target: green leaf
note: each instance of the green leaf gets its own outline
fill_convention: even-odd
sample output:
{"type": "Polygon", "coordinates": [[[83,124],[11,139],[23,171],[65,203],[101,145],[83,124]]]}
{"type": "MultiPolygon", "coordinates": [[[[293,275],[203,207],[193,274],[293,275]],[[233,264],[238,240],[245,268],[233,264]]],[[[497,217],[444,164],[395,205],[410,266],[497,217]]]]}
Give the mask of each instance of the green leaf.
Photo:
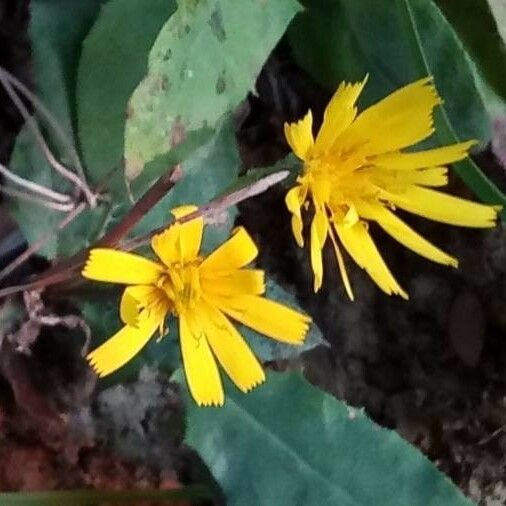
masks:
{"type": "Polygon", "coordinates": [[[30,4],[31,15],[30,17],[29,34],[31,42],[32,58],[38,95],[53,114],[67,133],[72,135],[75,125],[75,90],[77,67],[83,39],[94,21],[103,0],[73,0],[70,10],[68,0],[33,0],[30,4]]]}
{"type": "MultiPolygon", "coordinates": [[[[315,78],[330,90],[334,90],[341,81],[357,81],[370,73],[370,78],[364,91],[363,104],[368,106],[401,86],[426,75],[433,75],[439,91],[446,103],[435,111],[436,133],[431,142],[437,146],[474,138],[488,141],[490,134],[490,122],[475,84],[473,68],[455,32],[432,0],[365,0],[361,2],[351,2],[344,0],[306,0],[307,10],[296,18],[289,29],[289,38],[296,60],[315,78]]],[[[506,198],[469,158],[454,165],[456,172],[473,191],[485,202],[506,205],[506,198]]]]}
{"type": "Polygon", "coordinates": [[[102,180],[105,173],[121,163],[124,150],[124,133],[128,101],[134,90],[146,73],[148,53],[164,23],[174,11],[176,6],[174,0],[110,0],[103,8],[96,22],[84,42],[78,73],[77,98],[79,137],[83,158],[91,179],[96,183],[102,180]]]}
{"type": "MultiPolygon", "coordinates": [[[[319,506],[325,504],[344,506],[468,506],[473,504],[418,451],[394,432],[379,427],[366,417],[362,411],[348,407],[343,403],[311,386],[296,374],[270,373],[265,384],[244,395],[231,385],[227,390],[225,404],[223,408],[200,408],[189,398],[187,404],[187,426],[186,443],[197,451],[221,486],[229,506],[299,504],[319,506]]],[[[183,384],[182,373],[177,372],[176,379],[183,384]]]]}
{"type": "Polygon", "coordinates": [[[4,506],[60,506],[64,505],[81,506],[87,506],[107,504],[133,504],[142,501],[150,501],[163,502],[169,504],[186,500],[196,501],[210,498],[210,491],[202,486],[194,485],[172,490],[140,490],[118,491],[84,490],[37,492],[0,493],[0,503],[4,506]]]}
{"type": "Polygon", "coordinates": [[[452,25],[470,56],[488,83],[500,97],[506,100],[506,48],[500,34],[491,9],[486,0],[435,0],[446,18],[452,25]]]}
{"type": "MultiPolygon", "coordinates": [[[[422,42],[432,35],[432,31],[428,27],[437,20],[445,20],[438,9],[431,3],[433,11],[425,10],[425,0],[396,0],[399,7],[400,17],[407,34],[418,70],[430,73],[431,69],[431,63],[430,54],[422,42]]],[[[476,194],[482,201],[493,204],[499,204],[503,206],[503,210],[501,214],[502,219],[506,221],[506,196],[491,182],[474,162],[469,158],[453,165],[457,173],[461,178],[476,194]]],[[[450,120],[452,112],[451,108],[442,106],[436,110],[435,117],[437,135],[442,144],[449,144],[460,141],[455,125],[450,120]]],[[[473,106],[468,104],[468,111],[473,106]]]]}
{"type": "Polygon", "coordinates": [[[184,142],[176,146],[168,152],[161,155],[157,155],[154,159],[147,163],[142,173],[133,181],[128,183],[132,194],[135,200],[146,192],[158,178],[167,172],[169,168],[182,163],[193,155],[198,149],[211,141],[216,134],[215,130],[208,128],[205,128],[188,133],[184,142]]]}
{"type": "Polygon", "coordinates": [[[180,2],[178,9],[162,29],[150,53],[148,74],[132,96],[126,128],[125,152],[127,177],[132,180],[140,173],[145,164],[155,157],[168,151],[189,132],[206,127],[213,128],[224,113],[233,110],[252,87],[261,68],[274,46],[283,34],[288,24],[299,8],[295,0],[270,0],[266,1],[248,0],[240,2],[233,0],[199,0],[191,2],[180,2]]]}
{"type": "MultiPolygon", "coordinates": [[[[281,360],[294,358],[307,351],[319,345],[329,346],[327,342],[323,337],[318,327],[313,322],[303,344],[298,346],[280,343],[261,334],[243,325],[239,325],[239,332],[244,336],[255,353],[263,362],[281,360]]],[[[271,279],[267,279],[266,284],[266,297],[281,303],[298,311],[303,312],[297,303],[294,295],[285,290],[271,279]]]]}

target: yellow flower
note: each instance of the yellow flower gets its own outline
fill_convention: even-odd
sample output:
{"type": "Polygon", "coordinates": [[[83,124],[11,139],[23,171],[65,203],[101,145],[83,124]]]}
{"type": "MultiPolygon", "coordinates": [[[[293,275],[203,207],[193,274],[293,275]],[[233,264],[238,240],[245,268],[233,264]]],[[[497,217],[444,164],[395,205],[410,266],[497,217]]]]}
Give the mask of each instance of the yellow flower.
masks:
{"type": "MultiPolygon", "coordinates": [[[[238,228],[230,238],[207,257],[199,256],[204,224],[202,217],[180,224],[176,223],[162,233],[153,237],[151,246],[160,260],[156,262],[135,254],[104,248],[93,249],[82,273],[86,278],[126,285],[120,304],[120,315],[125,326],[105,343],[90,353],[88,359],[100,377],[108,375],[122,366],[138,353],[158,329],[163,336],[166,316],[171,313],[178,317],[180,342],[184,368],[190,392],[198,405],[223,405],[224,394],[216,359],[241,391],[247,392],[265,380],[264,370],[229,318],[236,320],[257,331],[281,342],[299,345],[303,342],[311,321],[308,316],[261,296],[265,292],[264,271],[244,268],[259,254],[256,246],[244,228],[238,228]]],[[[195,210],[195,206],[184,206],[172,211],[175,217],[179,218],[195,210]]]]}
{"type": "Polygon", "coordinates": [[[447,170],[444,165],[464,159],[475,140],[429,150],[403,151],[433,134],[433,108],[442,103],[430,77],[422,79],[401,88],[357,115],[356,102],[368,77],[363,82],[341,84],[327,106],[321,127],[315,140],[312,131],[312,114],[310,110],[298,123],[285,124],[285,136],[295,155],[304,162],[303,172],[286,195],[286,204],[292,215],[292,230],[298,245],[303,246],[301,207],[307,209],[310,202],[315,211],[310,230],[310,255],[314,278],[314,292],[321,288],[323,276],[322,249],[328,237],[332,242],[342,278],[349,297],[354,299],[338,240],[356,263],[363,268],[385,293],[408,297],[389,270],[371,237],[368,228],[368,221],[374,221],[386,232],[409,249],[435,262],[457,267],[457,260],[423,238],[392,212],[397,208],[437,221],[453,225],[484,228],[494,226],[499,207],[484,205],[448,195],[433,189],[447,185],[447,170]]]}

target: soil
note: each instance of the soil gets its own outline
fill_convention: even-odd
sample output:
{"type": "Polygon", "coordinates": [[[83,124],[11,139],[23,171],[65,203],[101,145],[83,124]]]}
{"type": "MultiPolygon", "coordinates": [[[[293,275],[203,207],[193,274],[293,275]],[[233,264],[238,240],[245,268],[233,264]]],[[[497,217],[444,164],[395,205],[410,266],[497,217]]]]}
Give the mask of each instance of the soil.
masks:
{"type": "MultiPolygon", "coordinates": [[[[322,291],[314,295],[307,250],[297,248],[292,237],[282,188],[275,187],[263,195],[242,204],[238,221],[245,225],[260,244],[260,265],[298,296],[302,306],[312,315],[332,347],[315,349],[292,363],[271,364],[277,368],[300,368],[312,383],[355,406],[364,406],[369,415],[382,425],[394,429],[420,449],[479,505],[505,505],[506,501],[506,226],[484,231],[457,229],[406,216],[406,220],[427,237],[461,259],[459,270],[438,266],[416,256],[374,229],[374,236],[393,271],[410,295],[409,302],[382,294],[360,269],[350,267],[357,302],[347,301],[330,248],[324,252],[325,277],[322,291]]],[[[38,317],[48,309],[35,300],[24,301],[29,310],[26,324],[0,343],[0,490],[70,489],[80,487],[113,488],[165,488],[210,479],[197,457],[182,444],[182,407],[175,387],[155,371],[143,368],[138,381],[100,390],[81,353],[86,339],[78,315],[48,323],[38,317]]],[[[329,96],[294,64],[282,43],[270,58],[259,77],[255,92],[241,107],[237,119],[237,136],[245,169],[272,164],[287,153],[282,123],[299,118],[311,106],[317,123],[329,96]]],[[[0,63],[24,81],[30,83],[29,49],[26,37],[27,1],[0,1],[0,44],[4,50],[0,63]]],[[[8,99],[0,91],[0,161],[6,163],[21,121],[8,99]]],[[[20,237],[4,209],[0,208],[0,268],[20,251],[20,237]]],[[[506,191],[506,172],[489,148],[475,159],[486,173],[506,191]]],[[[13,298],[0,307],[0,327],[5,311],[18,311],[22,301],[13,298]]],[[[12,283],[37,270],[41,264],[35,261],[8,281],[12,283]]],[[[467,190],[456,180],[451,183],[453,193],[469,197],[467,190]]]]}

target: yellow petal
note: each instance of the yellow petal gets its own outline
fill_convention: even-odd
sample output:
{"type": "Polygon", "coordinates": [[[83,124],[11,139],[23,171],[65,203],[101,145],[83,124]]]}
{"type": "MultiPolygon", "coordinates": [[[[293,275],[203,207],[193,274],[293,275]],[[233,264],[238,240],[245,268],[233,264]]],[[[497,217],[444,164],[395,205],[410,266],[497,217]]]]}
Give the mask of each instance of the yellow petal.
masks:
{"type": "Polygon", "coordinates": [[[436,187],[445,186],[448,184],[447,167],[432,167],[434,168],[421,169],[417,170],[397,171],[398,176],[402,175],[402,180],[411,184],[416,184],[424,186],[436,187]]]}
{"type": "Polygon", "coordinates": [[[301,213],[301,208],[307,196],[307,186],[297,185],[288,191],[285,198],[285,202],[288,209],[292,215],[291,220],[292,230],[296,241],[299,247],[303,247],[304,243],[304,240],[302,232],[303,228],[303,223],[301,213]]]}
{"type": "MultiPolygon", "coordinates": [[[[197,217],[187,222],[180,224],[181,245],[182,251],[181,250],[182,262],[190,261],[198,257],[202,240],[204,225],[204,221],[203,217],[197,217]]],[[[181,206],[171,211],[177,220],[197,210],[198,206],[181,206]]]]}
{"type": "Polygon", "coordinates": [[[401,193],[397,194],[389,194],[387,197],[388,200],[404,210],[420,215],[433,220],[453,225],[468,227],[485,228],[494,227],[497,217],[498,206],[494,206],[477,203],[430,189],[414,186],[409,187],[401,193]]]}
{"type": "Polygon", "coordinates": [[[399,285],[384,262],[371,237],[362,222],[358,222],[352,227],[347,227],[336,223],[336,230],[342,243],[355,262],[362,268],[366,270],[369,275],[384,292],[390,295],[397,294],[406,299],[408,298],[407,294],[399,285]]]}
{"type": "Polygon", "coordinates": [[[262,367],[255,356],[252,351],[237,330],[223,313],[211,305],[203,302],[199,306],[206,319],[206,336],[214,354],[219,362],[236,386],[243,392],[247,392],[265,380],[265,375],[262,367]]]}
{"type": "Polygon", "coordinates": [[[377,221],[380,226],[390,235],[399,242],[411,250],[428,259],[441,264],[456,267],[458,266],[458,261],[435,246],[418,234],[392,212],[380,205],[361,205],[360,212],[363,217],[377,221]]]}
{"type": "Polygon", "coordinates": [[[359,217],[355,204],[351,203],[350,202],[348,210],[345,215],[343,220],[343,224],[348,228],[353,226],[359,221],[359,217]]]}
{"type": "Polygon", "coordinates": [[[341,83],[336,92],[325,109],[322,125],[316,139],[314,153],[318,155],[322,155],[332,150],[334,143],[341,133],[345,131],[351,124],[355,118],[357,113],[356,102],[367,81],[367,76],[362,82],[356,83],[341,83]]]}
{"type": "Polygon", "coordinates": [[[150,260],[138,255],[130,253],[107,248],[97,248],[91,250],[88,259],[82,272],[83,276],[93,280],[124,284],[155,284],[163,270],[162,266],[150,260]]]}
{"type": "Polygon", "coordinates": [[[131,289],[132,287],[127,287],[124,291],[120,303],[120,317],[123,323],[135,327],[138,323],[138,316],[140,311],[139,300],[133,296],[131,289]]]}
{"type": "Polygon", "coordinates": [[[338,141],[340,146],[345,149],[360,146],[363,154],[369,156],[398,150],[417,143],[428,137],[434,132],[432,111],[441,101],[433,84],[432,78],[428,77],[412,83],[397,90],[376,104],[363,111],[338,141]]]}
{"type": "MultiPolygon", "coordinates": [[[[172,263],[185,262],[189,262],[197,258],[200,249],[202,238],[204,225],[204,221],[202,217],[198,217],[182,224],[176,222],[163,232],[154,236],[151,243],[152,248],[160,259],[169,267],[172,263]]],[[[182,206],[171,210],[176,219],[183,217],[197,210],[197,206],[182,206]]]]}
{"type": "Polygon", "coordinates": [[[134,286],[129,286],[124,290],[120,304],[120,317],[123,322],[124,323],[131,326],[137,326],[140,311],[155,299],[160,298],[164,298],[165,294],[160,294],[158,289],[156,287],[148,285],[138,285],[134,286]]]}
{"type": "Polygon", "coordinates": [[[332,227],[332,223],[329,227],[329,232],[338,264],[339,269],[342,280],[346,290],[347,294],[351,301],[354,301],[354,295],[352,290],[351,285],[347,272],[343,257],[334,234],[332,227]]]}
{"type": "Polygon", "coordinates": [[[247,231],[242,227],[238,227],[230,238],[207,257],[203,261],[200,267],[201,272],[220,271],[229,271],[234,269],[238,269],[252,262],[258,254],[258,249],[247,231]]]}
{"type": "Polygon", "coordinates": [[[302,344],[309,328],[311,321],[310,317],[284,305],[262,297],[253,295],[240,295],[242,296],[225,297],[213,296],[209,298],[210,302],[215,305],[227,315],[260,333],[279,341],[294,344],[302,344]]]}
{"type": "Polygon", "coordinates": [[[298,157],[303,160],[307,160],[310,156],[313,147],[314,141],[312,130],[312,125],[313,119],[311,110],[309,110],[305,117],[297,122],[293,123],[284,123],[284,131],[286,139],[292,150],[296,155],[298,157]]]}
{"type": "Polygon", "coordinates": [[[140,352],[161,324],[160,315],[158,314],[151,317],[139,317],[139,322],[137,327],[127,325],[124,327],[103,344],[89,354],[87,358],[90,364],[101,378],[112,373],[124,365],[140,352]]]}
{"type": "Polygon", "coordinates": [[[292,215],[291,220],[291,224],[292,232],[296,241],[296,242],[299,247],[303,247],[304,243],[303,234],[302,235],[303,228],[303,224],[302,219],[296,216],[297,215],[292,215]]]}
{"type": "Polygon", "coordinates": [[[205,322],[200,315],[195,312],[188,312],[179,316],[179,327],[182,356],[185,374],[189,390],[193,398],[199,406],[221,406],[224,402],[224,393],[217,365],[206,338],[205,322]]]}
{"type": "Polygon", "coordinates": [[[469,149],[478,142],[473,140],[469,141],[433,149],[414,152],[398,152],[381,154],[376,156],[371,162],[375,165],[391,169],[403,170],[406,169],[418,169],[431,167],[442,166],[467,158],[469,149]]]}
{"type": "Polygon", "coordinates": [[[324,211],[316,208],[314,217],[311,226],[311,237],[310,252],[311,264],[314,275],[314,284],[313,288],[315,293],[321,288],[323,279],[323,271],[322,252],[326,239],[328,231],[328,221],[324,211]]]}
{"type": "Polygon", "coordinates": [[[400,193],[405,190],[407,186],[415,184],[434,187],[446,186],[448,182],[447,172],[447,168],[443,167],[436,167],[424,169],[404,170],[391,170],[376,167],[369,169],[370,181],[379,187],[387,190],[393,193],[400,193]]]}
{"type": "Polygon", "coordinates": [[[215,294],[224,296],[246,294],[260,294],[264,293],[265,289],[264,271],[251,269],[240,269],[242,270],[224,271],[217,271],[203,272],[200,278],[200,286],[204,294],[215,294]]]}

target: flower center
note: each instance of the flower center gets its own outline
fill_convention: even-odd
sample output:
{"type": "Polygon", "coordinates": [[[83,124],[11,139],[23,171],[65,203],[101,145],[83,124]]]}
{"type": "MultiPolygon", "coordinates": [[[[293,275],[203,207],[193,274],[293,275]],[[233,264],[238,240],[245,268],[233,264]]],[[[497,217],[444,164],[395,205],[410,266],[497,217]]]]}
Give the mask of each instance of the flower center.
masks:
{"type": "Polygon", "coordinates": [[[189,263],[173,263],[160,278],[158,285],[165,293],[174,306],[175,312],[179,314],[195,307],[202,293],[200,282],[199,267],[202,259],[198,259],[189,263]]]}
{"type": "MultiPolygon", "coordinates": [[[[343,220],[352,213],[356,214],[356,205],[361,200],[378,200],[379,189],[371,178],[371,172],[368,167],[366,160],[359,156],[351,154],[339,156],[335,155],[330,159],[323,157],[317,158],[306,164],[303,180],[308,184],[312,196],[319,205],[332,209],[334,217],[339,221],[343,220]]],[[[358,217],[353,219],[354,223],[358,217]]]]}

